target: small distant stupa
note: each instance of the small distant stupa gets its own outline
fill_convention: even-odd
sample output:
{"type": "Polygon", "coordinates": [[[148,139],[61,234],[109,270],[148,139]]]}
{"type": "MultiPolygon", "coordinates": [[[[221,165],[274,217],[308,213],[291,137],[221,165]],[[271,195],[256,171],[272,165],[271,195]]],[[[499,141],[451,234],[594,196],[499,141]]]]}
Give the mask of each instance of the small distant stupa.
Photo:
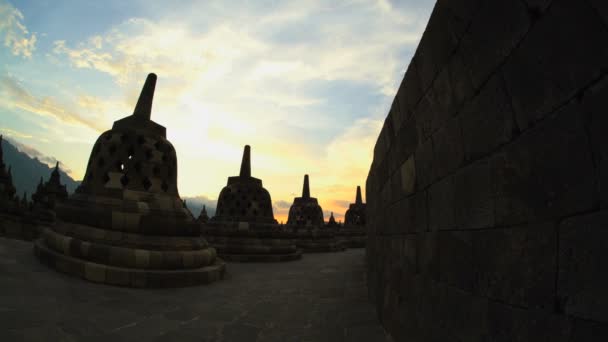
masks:
{"type": "Polygon", "coordinates": [[[309,176],[305,174],[302,193],[302,197],[296,197],[289,211],[287,224],[294,226],[322,227],[324,223],[323,211],[316,198],[310,196],[309,176]]]}
{"type": "Polygon", "coordinates": [[[326,226],[328,227],[326,228],[333,228],[335,229],[339,227],[338,223],[336,222],[332,211],[330,214],[330,217],[326,226]]]}
{"type": "Polygon", "coordinates": [[[42,262],[63,272],[79,276],[90,281],[130,287],[172,287],[193,285],[212,282],[223,277],[226,265],[216,256],[216,252],[200,235],[200,228],[180,198],[177,189],[177,161],[175,149],[166,138],[166,128],[150,120],[154,92],[157,78],[155,74],[149,74],[142,90],[133,114],[115,122],[112,129],[101,134],[92,149],[84,179],[74,194],[66,200],[56,203],[55,209],[60,222],[45,231],[35,245],[35,252],[42,262]]]}
{"type": "Polygon", "coordinates": [[[366,221],[366,205],[362,200],[361,190],[360,186],[357,186],[355,203],[351,203],[348,210],[346,211],[344,224],[342,228],[338,230],[339,239],[348,247],[355,248],[365,247],[367,239],[365,227],[366,221]]]}
{"type": "Polygon", "coordinates": [[[229,177],[227,184],[221,191],[219,196],[215,215],[204,227],[204,235],[217,250],[219,255],[226,260],[243,262],[250,261],[270,262],[295,260],[301,258],[301,252],[293,242],[292,235],[283,231],[274,218],[270,193],[263,186],[261,180],[251,176],[251,147],[247,144],[244,149],[239,176],[229,177]]]}
{"type": "Polygon", "coordinates": [[[203,207],[200,213],[198,219],[197,217],[197,222],[204,224],[208,222],[209,221],[209,217],[206,210],[206,206],[204,204],[203,207]]]}
{"type": "Polygon", "coordinates": [[[54,168],[48,181],[44,184],[41,176],[40,181],[35,192],[32,196],[32,200],[35,206],[43,206],[49,209],[53,209],[57,201],[65,201],[68,197],[68,193],[65,185],[61,184],[59,169],[59,162],[57,162],[55,168],[54,168]]]}
{"type": "Polygon", "coordinates": [[[247,144],[244,149],[239,176],[232,176],[228,178],[227,184],[221,191],[219,196],[215,215],[212,220],[215,222],[240,222],[270,224],[276,224],[277,222],[274,218],[270,193],[263,187],[262,180],[251,176],[251,148],[247,144]]]}
{"type": "Polygon", "coordinates": [[[335,229],[325,225],[322,209],[318,202],[317,198],[311,197],[310,192],[309,176],[306,174],[304,178],[303,188],[301,197],[296,197],[289,211],[287,225],[289,230],[293,231],[296,236],[296,245],[305,252],[332,252],[344,250],[344,248],[339,242],[335,234],[335,229]]]}

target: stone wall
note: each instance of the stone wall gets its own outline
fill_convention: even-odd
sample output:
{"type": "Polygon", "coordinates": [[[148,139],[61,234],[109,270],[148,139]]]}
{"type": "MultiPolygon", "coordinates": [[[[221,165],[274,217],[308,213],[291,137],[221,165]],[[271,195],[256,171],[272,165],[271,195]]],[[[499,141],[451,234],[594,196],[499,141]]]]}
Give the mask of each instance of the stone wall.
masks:
{"type": "Polygon", "coordinates": [[[374,160],[367,179],[368,221],[368,245],[367,252],[369,295],[375,303],[383,326],[398,341],[608,341],[608,132],[608,0],[439,0],[390,110],[374,149],[374,160]]]}

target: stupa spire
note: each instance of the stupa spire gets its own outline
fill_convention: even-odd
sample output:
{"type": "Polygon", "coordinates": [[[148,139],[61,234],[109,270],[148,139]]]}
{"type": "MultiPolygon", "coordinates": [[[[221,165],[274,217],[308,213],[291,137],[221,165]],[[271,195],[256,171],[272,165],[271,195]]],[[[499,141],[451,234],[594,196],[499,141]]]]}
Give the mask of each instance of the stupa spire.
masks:
{"type": "Polygon", "coordinates": [[[157,77],[155,73],[150,73],[147,77],[144,85],[142,89],[137,103],[133,113],[133,116],[150,121],[154,93],[157,77]]]}
{"type": "Polygon", "coordinates": [[[307,174],[304,177],[304,181],[302,194],[302,198],[310,198],[309,178],[309,177],[307,174]]]}
{"type": "Polygon", "coordinates": [[[246,145],[244,149],[241,166],[240,173],[240,177],[244,177],[248,178],[251,177],[251,169],[250,150],[250,146],[246,145]]]}
{"type": "Polygon", "coordinates": [[[358,204],[362,204],[363,203],[362,200],[361,190],[360,186],[357,186],[356,198],[356,202],[354,203],[358,204]]]}

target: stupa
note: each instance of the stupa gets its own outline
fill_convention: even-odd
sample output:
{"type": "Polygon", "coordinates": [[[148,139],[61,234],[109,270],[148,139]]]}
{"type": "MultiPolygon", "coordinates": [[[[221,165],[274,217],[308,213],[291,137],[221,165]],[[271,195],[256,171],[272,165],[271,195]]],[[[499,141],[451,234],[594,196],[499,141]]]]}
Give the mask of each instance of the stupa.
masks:
{"type": "Polygon", "coordinates": [[[216,252],[200,235],[200,226],[193,219],[180,198],[177,187],[177,164],[176,153],[172,145],[166,138],[166,128],[150,120],[154,92],[157,78],[155,74],[149,74],[146,80],[133,114],[115,122],[111,130],[102,133],[94,145],[82,183],[68,199],[56,203],[57,223],[52,227],[44,230],[40,239],[35,242],[35,252],[42,262],[60,271],[81,277],[90,281],[114,285],[136,287],[172,287],[193,285],[212,282],[222,278],[225,270],[225,263],[216,256],[216,252]]]}
{"type": "Polygon", "coordinates": [[[332,211],[330,214],[330,217],[326,226],[327,228],[331,228],[335,229],[339,228],[339,226],[337,222],[336,222],[332,211]]]}
{"type": "Polygon", "coordinates": [[[329,252],[340,251],[344,249],[336,237],[336,230],[325,226],[322,209],[316,198],[310,196],[309,176],[305,174],[302,193],[302,197],[296,197],[289,211],[287,225],[286,229],[293,232],[296,236],[296,245],[305,252],[329,252]]]}
{"type": "Polygon", "coordinates": [[[366,219],[366,205],[362,200],[361,190],[360,186],[357,186],[355,203],[351,203],[345,214],[345,219],[344,226],[338,230],[338,234],[341,241],[349,247],[354,248],[365,247],[367,238],[365,229],[366,219]]]}
{"type": "Polygon", "coordinates": [[[285,261],[299,259],[302,252],[296,248],[292,235],[283,231],[274,218],[270,193],[264,188],[261,180],[251,176],[251,149],[248,144],[244,149],[239,176],[229,177],[227,184],[221,191],[219,196],[215,215],[204,227],[204,235],[217,250],[219,255],[226,260],[245,262],[285,261]]]}
{"type": "Polygon", "coordinates": [[[203,207],[197,219],[198,222],[204,224],[208,222],[209,221],[209,217],[206,210],[206,206],[204,204],[203,207]]]}
{"type": "Polygon", "coordinates": [[[35,208],[54,209],[57,202],[66,200],[68,197],[68,193],[65,185],[61,184],[59,169],[59,162],[57,162],[55,167],[51,173],[49,180],[44,184],[41,176],[40,182],[37,187],[36,192],[32,196],[32,200],[35,208]]]}

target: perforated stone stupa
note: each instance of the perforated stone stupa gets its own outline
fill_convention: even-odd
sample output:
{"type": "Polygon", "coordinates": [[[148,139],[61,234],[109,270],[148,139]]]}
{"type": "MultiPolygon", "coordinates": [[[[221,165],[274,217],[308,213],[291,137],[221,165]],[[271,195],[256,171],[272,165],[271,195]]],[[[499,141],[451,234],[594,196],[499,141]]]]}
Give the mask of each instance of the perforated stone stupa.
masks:
{"type": "Polygon", "coordinates": [[[329,252],[340,251],[344,249],[336,237],[336,230],[325,225],[322,209],[316,198],[310,196],[309,176],[305,174],[303,186],[302,196],[294,198],[294,202],[290,208],[287,224],[287,230],[295,233],[297,246],[305,252],[329,252]]]}
{"type": "Polygon", "coordinates": [[[150,74],[147,78],[133,114],[115,122],[111,130],[103,132],[94,145],[83,182],[66,201],[57,203],[56,210],[59,222],[51,228],[45,230],[35,245],[35,252],[42,262],[63,272],[73,274],[95,282],[134,287],[166,287],[185,286],[211,282],[222,278],[226,265],[216,256],[216,252],[200,235],[200,225],[195,222],[179,197],[177,186],[177,162],[175,150],[166,137],[166,128],[150,120],[152,104],[157,75],[150,74]]]}
{"type": "Polygon", "coordinates": [[[366,205],[362,200],[361,187],[357,186],[355,203],[351,203],[345,214],[345,221],[343,226],[338,230],[338,234],[340,241],[349,247],[354,248],[365,247],[366,241],[367,240],[365,227],[366,221],[366,205]]]}
{"type": "Polygon", "coordinates": [[[301,251],[297,249],[294,243],[292,234],[283,231],[274,218],[270,193],[263,186],[261,180],[251,176],[251,148],[247,145],[244,150],[239,176],[229,177],[227,185],[220,192],[215,216],[204,227],[204,235],[217,250],[219,255],[226,260],[237,261],[286,261],[301,258],[301,251]]]}

